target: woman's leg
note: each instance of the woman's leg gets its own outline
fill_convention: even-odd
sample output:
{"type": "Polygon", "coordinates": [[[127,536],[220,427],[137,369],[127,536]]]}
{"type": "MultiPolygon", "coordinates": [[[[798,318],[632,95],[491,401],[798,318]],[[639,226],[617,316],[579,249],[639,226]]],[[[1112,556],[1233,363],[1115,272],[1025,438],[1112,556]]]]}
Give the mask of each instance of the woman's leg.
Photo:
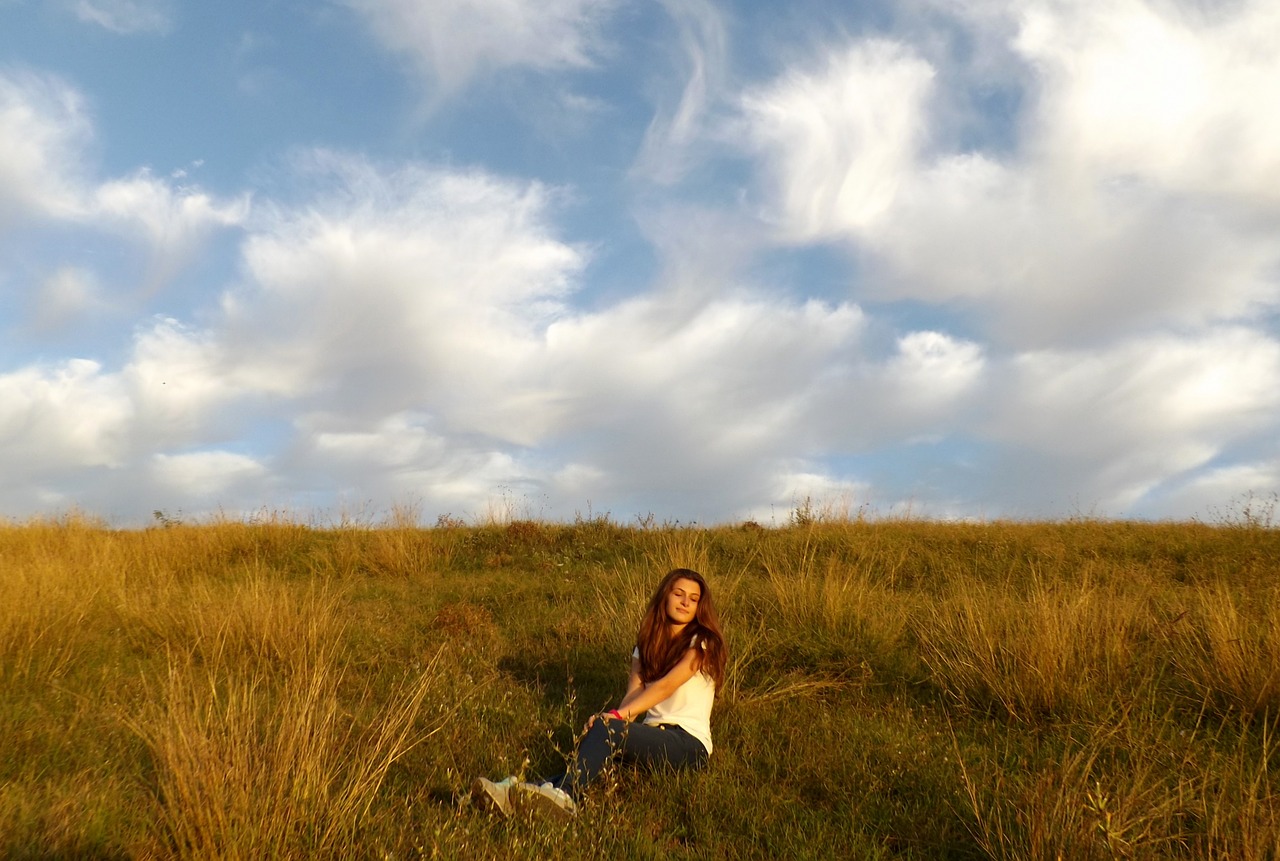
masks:
{"type": "Polygon", "coordinates": [[[700,741],[678,726],[652,726],[641,724],[632,724],[621,753],[622,761],[635,763],[648,768],[669,767],[675,769],[704,766],[708,758],[706,750],[700,741]]]}
{"type": "Polygon", "coordinates": [[[570,771],[551,783],[578,799],[586,786],[597,777],[609,760],[615,757],[649,767],[664,765],[679,768],[703,765],[707,758],[706,750],[699,741],[678,727],[658,727],[599,716],[578,745],[575,758],[570,771]]]}
{"type": "Polygon", "coordinates": [[[619,746],[628,726],[626,721],[602,715],[598,715],[588,731],[579,742],[568,771],[550,781],[554,786],[567,792],[577,799],[584,787],[597,777],[619,746]]]}

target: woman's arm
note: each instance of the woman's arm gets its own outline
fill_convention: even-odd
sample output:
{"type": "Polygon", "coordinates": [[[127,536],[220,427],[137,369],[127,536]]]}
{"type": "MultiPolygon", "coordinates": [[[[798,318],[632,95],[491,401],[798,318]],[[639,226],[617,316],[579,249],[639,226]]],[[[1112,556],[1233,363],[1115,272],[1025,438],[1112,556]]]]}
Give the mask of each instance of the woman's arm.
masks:
{"type": "MultiPolygon", "coordinates": [[[[632,656],[626,692],[616,711],[623,712],[630,701],[637,694],[643,690],[645,686],[641,676],[641,666],[639,658],[632,656]]],[[[595,723],[596,715],[590,715],[584,729],[589,729],[595,723]]]]}
{"type": "Polygon", "coordinates": [[[647,685],[639,679],[639,660],[633,659],[632,675],[628,687],[628,692],[616,710],[626,720],[632,720],[644,713],[651,707],[665,700],[696,673],[700,667],[701,650],[690,647],[677,664],[663,677],[647,685]]]}
{"type": "Polygon", "coordinates": [[[645,686],[641,676],[641,663],[639,658],[633,657],[631,661],[629,676],[625,695],[622,702],[625,704],[630,697],[645,686]]]}
{"type": "Polygon", "coordinates": [[[642,693],[646,686],[641,675],[641,664],[639,658],[633,657],[631,661],[631,665],[626,692],[616,711],[622,713],[634,698],[642,693]]]}

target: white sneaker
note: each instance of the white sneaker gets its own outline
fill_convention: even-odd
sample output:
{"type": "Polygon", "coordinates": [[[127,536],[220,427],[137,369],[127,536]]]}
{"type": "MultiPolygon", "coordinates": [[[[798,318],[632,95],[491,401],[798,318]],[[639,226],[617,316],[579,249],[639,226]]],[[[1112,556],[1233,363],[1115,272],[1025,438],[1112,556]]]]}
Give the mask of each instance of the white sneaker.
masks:
{"type": "Polygon", "coordinates": [[[510,798],[510,790],[516,783],[516,777],[510,776],[498,782],[491,781],[483,777],[476,778],[471,787],[471,796],[473,801],[478,808],[494,812],[504,817],[509,817],[512,812],[512,806],[510,798]]]}
{"type": "Polygon", "coordinates": [[[562,820],[568,820],[577,814],[576,802],[566,793],[548,782],[540,785],[525,782],[515,784],[510,791],[511,802],[514,808],[521,811],[528,810],[551,815],[562,820]]]}

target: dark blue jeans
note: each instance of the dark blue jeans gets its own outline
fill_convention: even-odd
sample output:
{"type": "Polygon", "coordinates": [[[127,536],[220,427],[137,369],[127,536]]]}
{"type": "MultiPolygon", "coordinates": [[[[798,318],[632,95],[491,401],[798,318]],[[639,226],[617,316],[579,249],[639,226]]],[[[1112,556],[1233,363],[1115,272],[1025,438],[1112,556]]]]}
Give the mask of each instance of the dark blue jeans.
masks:
{"type": "Polygon", "coordinates": [[[709,755],[701,742],[678,725],[653,726],[625,721],[600,715],[578,745],[575,757],[568,772],[550,781],[578,800],[585,787],[599,775],[607,763],[613,760],[653,769],[665,766],[675,769],[700,768],[706,764],[709,755]]]}

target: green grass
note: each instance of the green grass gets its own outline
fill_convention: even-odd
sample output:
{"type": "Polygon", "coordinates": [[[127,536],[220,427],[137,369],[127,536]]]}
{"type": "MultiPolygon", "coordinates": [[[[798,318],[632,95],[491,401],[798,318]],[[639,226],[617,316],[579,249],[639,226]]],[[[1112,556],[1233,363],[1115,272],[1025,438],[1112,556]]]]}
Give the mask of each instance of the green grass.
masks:
{"type": "Polygon", "coordinates": [[[0,858],[559,858],[1280,859],[1280,531],[1246,524],[849,522],[804,516],[785,529],[624,527],[601,517],[569,524],[528,522],[316,529],[288,522],[181,525],[117,532],[75,517],[0,526],[0,858]],[[705,772],[644,777],[622,771],[601,782],[571,824],[494,819],[457,802],[475,775],[543,774],[560,769],[587,714],[617,701],[640,608],[663,571],[683,564],[708,574],[729,639],[730,662],[712,721],[717,748],[705,772]]]}

